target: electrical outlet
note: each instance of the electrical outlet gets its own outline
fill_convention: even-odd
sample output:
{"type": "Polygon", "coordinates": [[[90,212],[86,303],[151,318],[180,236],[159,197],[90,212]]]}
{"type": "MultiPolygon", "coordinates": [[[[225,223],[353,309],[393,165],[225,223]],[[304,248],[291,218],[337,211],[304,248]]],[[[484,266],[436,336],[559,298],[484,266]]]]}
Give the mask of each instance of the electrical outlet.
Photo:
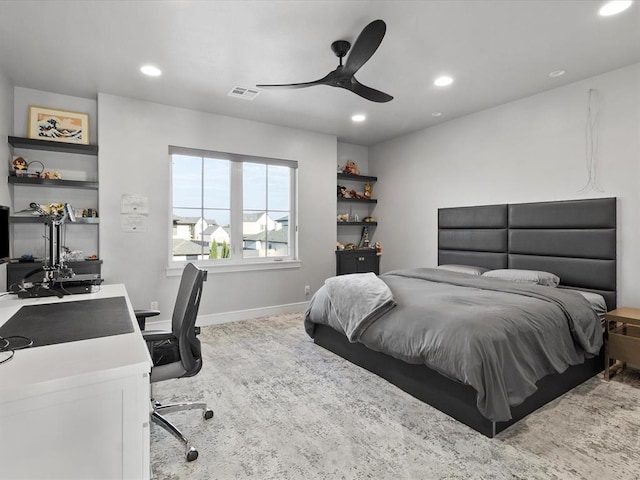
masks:
{"type": "Polygon", "coordinates": [[[153,310],[158,310],[158,301],[152,301],[150,304],[150,309],[153,310]]]}
{"type": "Polygon", "coordinates": [[[304,287],[304,291],[305,295],[306,296],[310,295],[310,287],[309,285],[305,285],[304,287]]]}

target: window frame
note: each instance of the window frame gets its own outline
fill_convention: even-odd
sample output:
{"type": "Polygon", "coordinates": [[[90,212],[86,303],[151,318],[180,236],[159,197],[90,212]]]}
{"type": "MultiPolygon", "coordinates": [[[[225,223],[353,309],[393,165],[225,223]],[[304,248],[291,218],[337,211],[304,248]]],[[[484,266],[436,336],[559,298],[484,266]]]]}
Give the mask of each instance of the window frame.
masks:
{"type": "MultiPolygon", "coordinates": [[[[232,272],[250,270],[267,270],[272,269],[295,268],[300,267],[300,261],[298,257],[298,194],[298,165],[297,161],[250,155],[205,150],[174,146],[170,145],[168,158],[169,180],[169,213],[167,275],[180,275],[185,265],[192,262],[204,269],[217,272],[232,272]],[[230,183],[230,215],[231,257],[226,259],[174,260],[173,255],[173,212],[174,208],[173,191],[173,155],[200,157],[204,163],[204,158],[227,160],[231,162],[230,183]],[[254,163],[289,167],[289,255],[243,258],[243,216],[244,212],[243,203],[243,163],[254,163]]],[[[204,206],[201,199],[200,210],[204,212],[204,206]]],[[[268,192],[268,175],[266,188],[268,192]]]]}

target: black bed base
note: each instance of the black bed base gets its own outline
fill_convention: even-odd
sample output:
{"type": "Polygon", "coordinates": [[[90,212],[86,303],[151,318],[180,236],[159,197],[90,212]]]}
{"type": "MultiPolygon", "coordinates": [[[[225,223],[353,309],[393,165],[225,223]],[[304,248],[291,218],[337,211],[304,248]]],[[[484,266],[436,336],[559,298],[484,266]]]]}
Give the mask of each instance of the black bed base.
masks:
{"type": "Polygon", "coordinates": [[[378,375],[406,392],[490,438],[542,406],[577,386],[603,370],[604,359],[602,350],[599,356],[589,359],[583,364],[571,367],[561,374],[551,374],[537,382],[538,390],[521,404],[511,409],[513,419],[506,422],[494,422],[481,415],[476,406],[477,394],[472,387],[450,379],[423,365],[409,364],[382,353],[371,350],[359,343],[350,343],[344,335],[325,325],[315,324],[314,342],[353,363],[378,375]]]}

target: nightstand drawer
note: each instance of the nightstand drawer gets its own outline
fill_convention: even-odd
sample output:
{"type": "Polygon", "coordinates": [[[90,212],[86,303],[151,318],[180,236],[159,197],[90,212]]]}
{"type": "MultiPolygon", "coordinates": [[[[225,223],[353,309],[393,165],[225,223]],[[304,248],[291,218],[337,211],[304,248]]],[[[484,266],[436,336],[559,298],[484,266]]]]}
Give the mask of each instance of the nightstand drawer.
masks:
{"type": "Polygon", "coordinates": [[[626,325],[627,327],[619,326],[609,332],[609,356],[620,361],[627,362],[634,364],[640,364],[640,327],[626,325]]]}

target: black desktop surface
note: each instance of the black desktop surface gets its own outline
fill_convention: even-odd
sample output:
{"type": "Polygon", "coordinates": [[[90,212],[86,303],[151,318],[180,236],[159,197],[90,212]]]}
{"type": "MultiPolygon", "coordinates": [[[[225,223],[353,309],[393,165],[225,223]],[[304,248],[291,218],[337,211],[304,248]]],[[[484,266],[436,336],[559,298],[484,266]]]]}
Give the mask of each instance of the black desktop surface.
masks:
{"type": "Polygon", "coordinates": [[[130,314],[124,297],[107,298],[23,306],[0,328],[0,336],[8,337],[17,335],[27,337],[33,341],[33,347],[63,343],[121,334],[132,333],[134,330],[130,314]]]}

